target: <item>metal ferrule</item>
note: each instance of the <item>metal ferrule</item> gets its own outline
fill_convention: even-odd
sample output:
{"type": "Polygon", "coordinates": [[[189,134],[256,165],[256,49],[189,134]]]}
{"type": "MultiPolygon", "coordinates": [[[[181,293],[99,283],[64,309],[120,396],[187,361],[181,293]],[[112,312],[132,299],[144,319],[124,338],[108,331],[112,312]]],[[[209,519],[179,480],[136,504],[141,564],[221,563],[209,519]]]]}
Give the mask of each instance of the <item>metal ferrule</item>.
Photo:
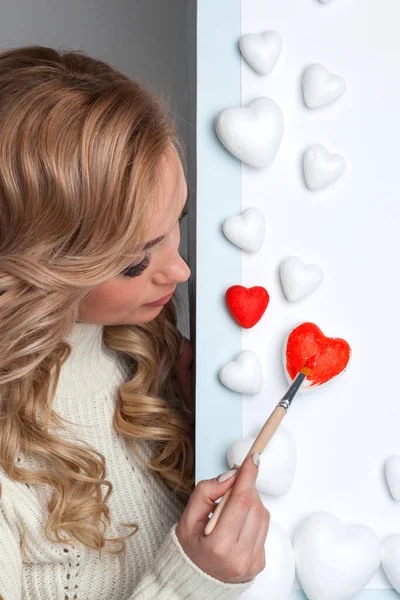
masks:
{"type": "Polygon", "coordinates": [[[291,403],[298,390],[306,377],[306,375],[300,372],[295,378],[287,391],[277,406],[283,407],[287,412],[291,403]]]}
{"type": "Polygon", "coordinates": [[[284,408],[287,412],[290,405],[290,402],[286,399],[282,399],[278,404],[277,406],[284,408]]]}

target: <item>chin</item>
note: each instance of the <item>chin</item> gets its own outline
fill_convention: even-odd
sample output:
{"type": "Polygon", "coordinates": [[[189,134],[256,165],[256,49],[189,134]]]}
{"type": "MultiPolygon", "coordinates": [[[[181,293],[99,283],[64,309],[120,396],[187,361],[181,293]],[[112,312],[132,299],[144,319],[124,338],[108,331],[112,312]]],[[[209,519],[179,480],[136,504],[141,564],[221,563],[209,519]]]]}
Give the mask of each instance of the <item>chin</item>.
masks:
{"type": "Polygon", "coordinates": [[[132,322],[125,324],[137,325],[146,323],[151,321],[155,319],[165,306],[161,306],[159,307],[143,307],[142,314],[132,317],[132,322]]]}

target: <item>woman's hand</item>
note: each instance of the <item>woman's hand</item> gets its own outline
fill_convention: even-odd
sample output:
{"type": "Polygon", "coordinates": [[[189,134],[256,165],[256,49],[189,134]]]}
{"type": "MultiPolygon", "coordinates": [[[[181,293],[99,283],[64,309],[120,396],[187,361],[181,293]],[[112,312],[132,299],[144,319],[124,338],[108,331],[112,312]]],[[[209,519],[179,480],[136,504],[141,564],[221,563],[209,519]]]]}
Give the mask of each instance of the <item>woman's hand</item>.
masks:
{"type": "Polygon", "coordinates": [[[193,357],[191,341],[182,336],[182,339],[180,351],[180,355],[174,366],[174,370],[186,407],[189,411],[191,413],[192,421],[194,420],[194,406],[192,388],[192,383],[191,370],[193,361],[193,357]]]}
{"type": "Polygon", "coordinates": [[[176,535],[185,552],[198,567],[218,580],[229,583],[243,583],[252,579],[265,568],[265,543],[269,528],[270,514],[263,504],[255,485],[258,469],[249,455],[243,462],[239,472],[220,484],[215,478],[199,481],[190,497],[176,529],[176,535]],[[216,508],[215,501],[227,492],[233,486],[234,486],[228,499],[213,530],[208,536],[204,536],[204,529],[209,520],[208,514],[216,508]]]}

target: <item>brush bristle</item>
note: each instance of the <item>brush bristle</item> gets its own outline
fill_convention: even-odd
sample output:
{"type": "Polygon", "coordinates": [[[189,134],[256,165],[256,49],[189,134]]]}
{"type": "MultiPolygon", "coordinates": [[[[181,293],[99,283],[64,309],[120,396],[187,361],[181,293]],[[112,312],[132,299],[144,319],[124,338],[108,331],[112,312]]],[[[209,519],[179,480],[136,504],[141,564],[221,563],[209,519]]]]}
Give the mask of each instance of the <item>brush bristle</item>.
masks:
{"type": "Polygon", "coordinates": [[[304,366],[306,367],[304,367],[299,371],[307,377],[311,372],[311,368],[304,366]]]}

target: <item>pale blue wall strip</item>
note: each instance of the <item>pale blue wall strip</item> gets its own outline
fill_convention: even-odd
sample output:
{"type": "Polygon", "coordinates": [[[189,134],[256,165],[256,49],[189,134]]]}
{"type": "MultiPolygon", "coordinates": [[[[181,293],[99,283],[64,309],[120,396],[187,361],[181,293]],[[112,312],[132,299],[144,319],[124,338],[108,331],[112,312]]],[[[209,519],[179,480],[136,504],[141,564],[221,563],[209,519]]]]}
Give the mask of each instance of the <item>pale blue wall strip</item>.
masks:
{"type": "Polygon", "coordinates": [[[227,312],[224,302],[224,294],[227,288],[241,281],[241,251],[230,243],[221,232],[221,225],[224,219],[232,214],[240,212],[241,200],[241,163],[226,151],[215,134],[214,121],[218,113],[227,106],[240,106],[241,94],[240,65],[238,43],[240,32],[240,0],[199,0],[197,30],[198,40],[197,53],[197,195],[196,364],[196,480],[214,477],[228,468],[225,458],[229,444],[242,436],[241,415],[241,396],[225,388],[218,381],[218,368],[241,351],[241,330],[227,312]]]}

